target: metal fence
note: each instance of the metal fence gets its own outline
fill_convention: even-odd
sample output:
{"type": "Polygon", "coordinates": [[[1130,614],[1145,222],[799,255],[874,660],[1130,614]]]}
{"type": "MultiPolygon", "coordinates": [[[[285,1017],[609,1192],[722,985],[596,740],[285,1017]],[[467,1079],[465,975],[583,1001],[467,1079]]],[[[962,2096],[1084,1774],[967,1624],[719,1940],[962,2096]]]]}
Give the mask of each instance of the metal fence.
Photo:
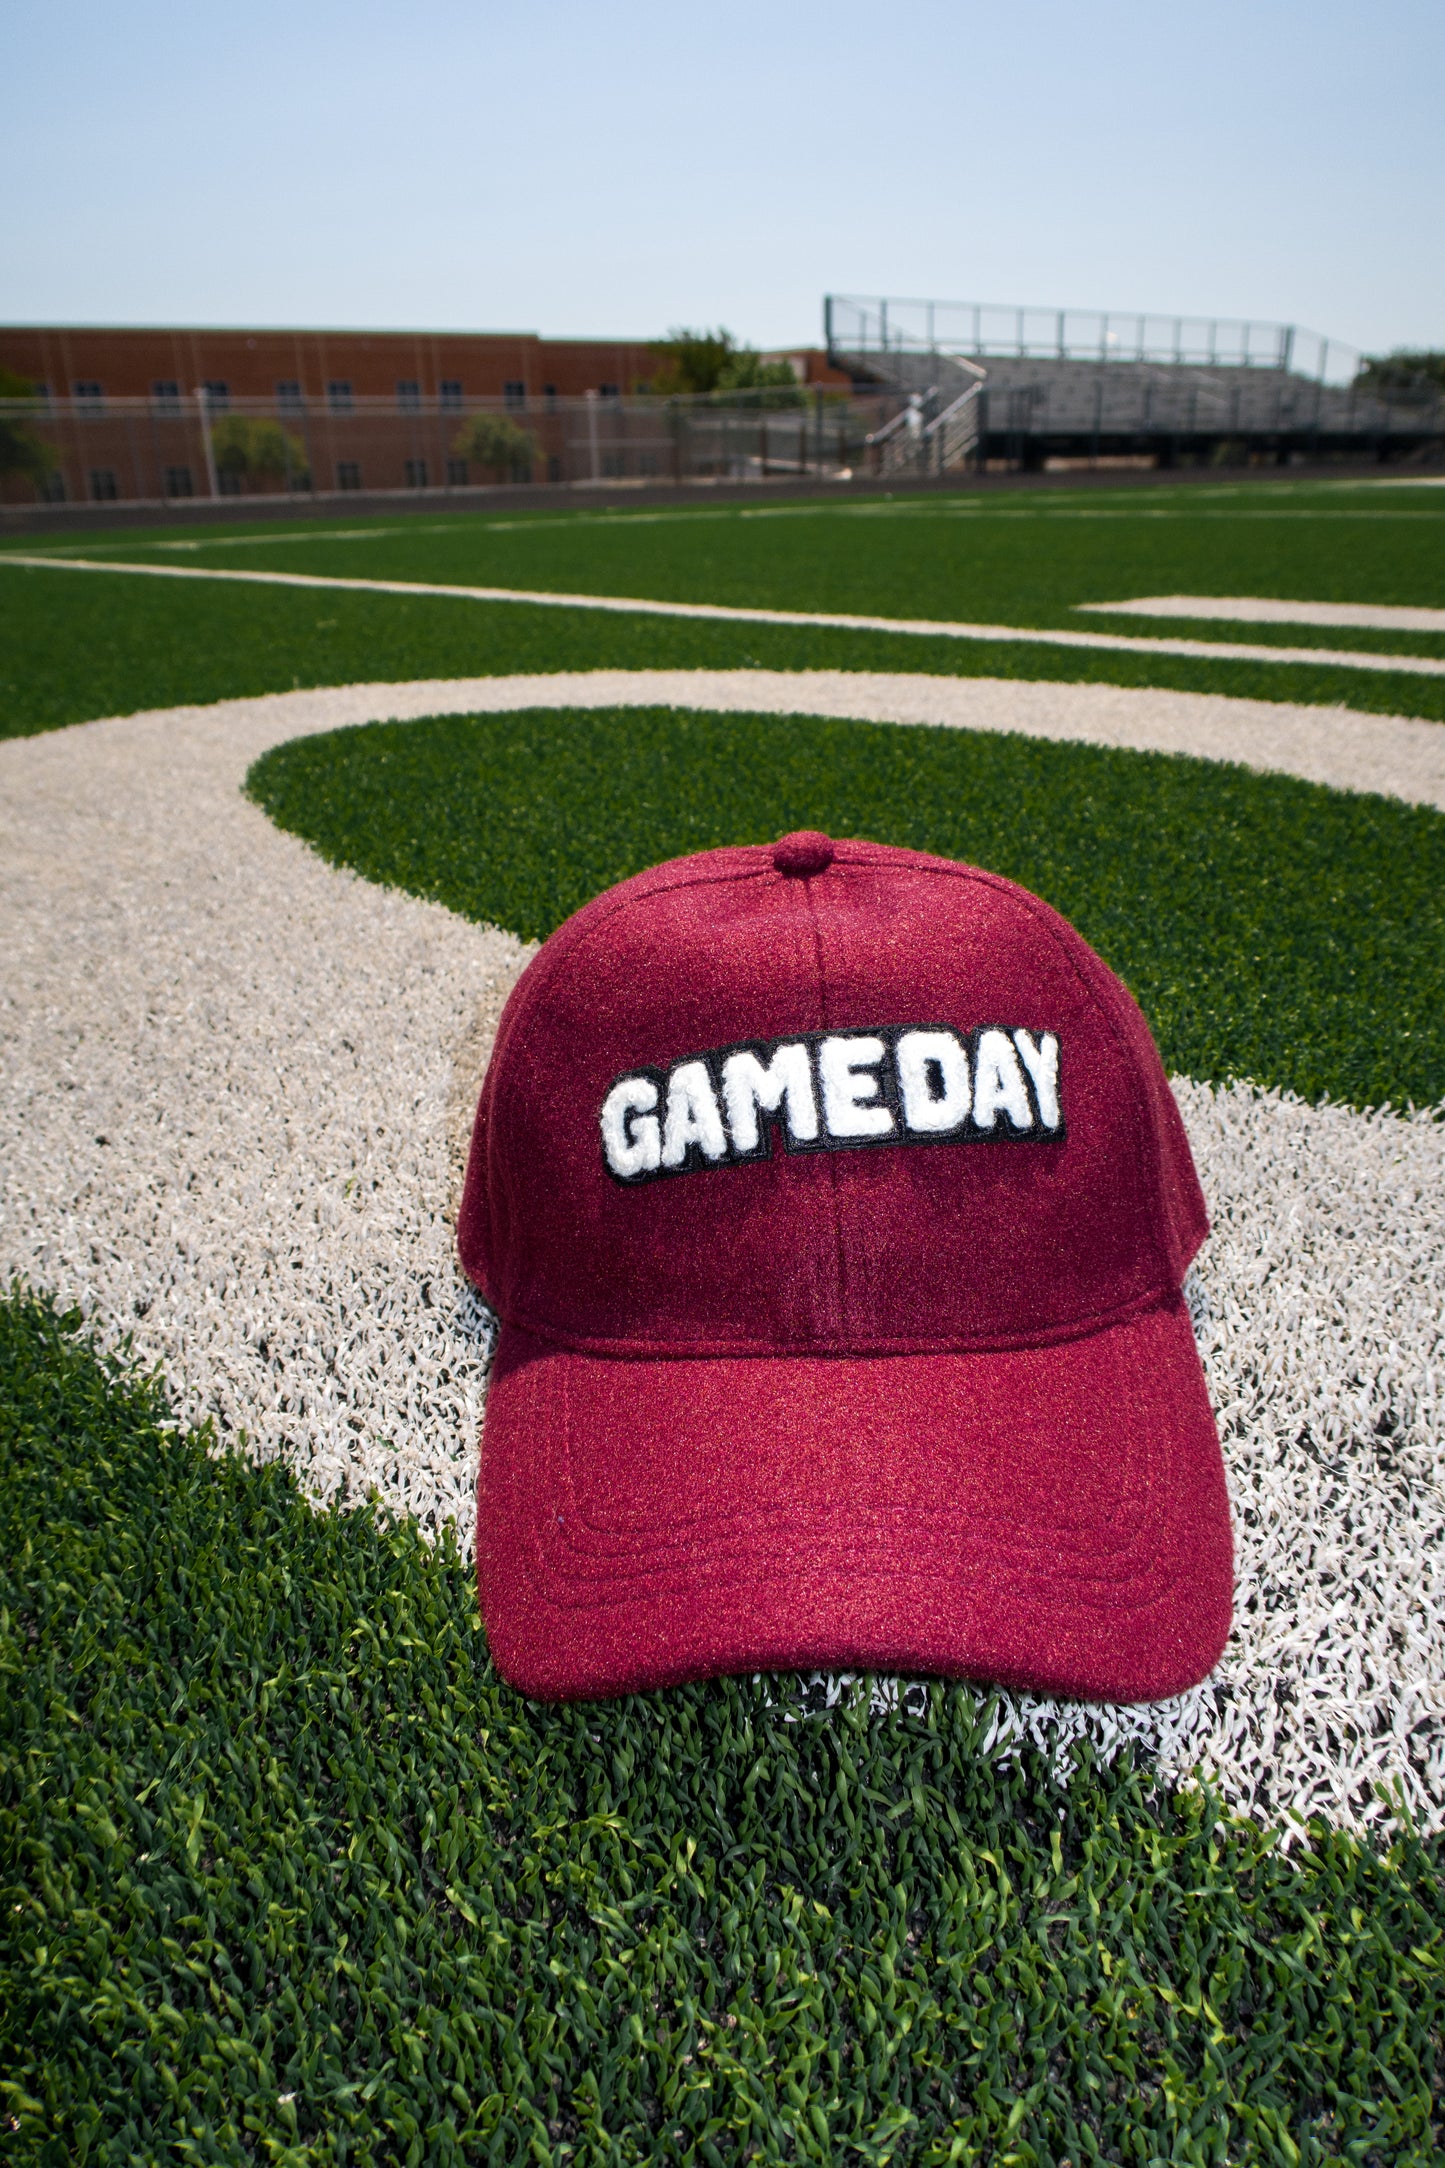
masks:
{"type": "Polygon", "coordinates": [[[829,480],[942,479],[972,469],[1118,460],[1167,466],[1291,459],[1445,457],[1445,398],[1394,401],[1275,368],[1006,356],[982,366],[906,352],[920,383],[730,396],[725,400],[593,396],[533,401],[369,398],[220,401],[203,393],[163,398],[0,401],[0,509],[23,519],[26,506],[166,505],[264,498],[301,504],[355,494],[446,500],[521,485],[579,489],[829,480]]]}
{"type": "Polygon", "coordinates": [[[933,352],[977,358],[1123,362],[1280,370],[1334,385],[1352,382],[1362,359],[1358,349],[1297,326],[1266,322],[885,297],[829,295],[825,299],[825,335],[830,354],[933,352]]]}
{"type": "Polygon", "coordinates": [[[730,395],[728,399],[607,397],[476,400],[433,395],[222,400],[204,391],[148,399],[103,397],[0,402],[0,440],[7,448],[0,503],[161,502],[203,498],[466,491],[517,484],[577,486],[844,476],[867,459],[867,438],[901,409],[902,398],[886,389],[861,398],[801,389],[730,395]]]}

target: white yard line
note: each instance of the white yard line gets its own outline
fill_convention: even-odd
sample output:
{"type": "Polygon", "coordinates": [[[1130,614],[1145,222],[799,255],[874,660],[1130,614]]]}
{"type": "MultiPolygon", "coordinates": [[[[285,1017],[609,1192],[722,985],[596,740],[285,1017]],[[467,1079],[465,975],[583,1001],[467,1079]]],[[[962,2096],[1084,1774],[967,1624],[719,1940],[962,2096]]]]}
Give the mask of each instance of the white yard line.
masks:
{"type": "Polygon", "coordinates": [[[877,632],[899,635],[1201,659],[1329,666],[1427,676],[1445,676],[1445,659],[1357,651],[1196,641],[851,614],[791,611],[625,597],[414,581],[402,581],[203,566],[159,565],[40,555],[0,551],[0,564],[93,573],[274,585],[294,588],[445,597],[462,600],[674,618],[877,632]]]}
{"type": "Polygon", "coordinates": [[[1290,624],[1409,633],[1445,634],[1445,609],[1433,607],[1298,601],[1259,597],[1228,597],[1165,595],[1075,605],[1083,612],[1171,619],[1249,623],[1290,624]]]}
{"type": "Polygon", "coordinates": [[[295,734],[363,720],[410,719],[430,714],[505,711],[521,707],[694,706],[729,712],[806,713],[858,720],[1018,733],[1026,736],[1209,758],[1344,789],[1386,795],[1445,810],[1445,727],[1433,722],[1343,709],[1146,688],[900,673],[742,670],[609,670],[336,687],[219,704],[214,710],[173,712],[245,715],[261,707],[285,735],[284,717],[296,715],[295,734]]]}
{"type": "MultiPolygon", "coordinates": [[[[1216,752],[1232,705],[1247,740],[1274,706],[1106,687],[739,672],[619,674],[339,688],[143,714],[0,743],[0,1268],[83,1304],[112,1345],[130,1331],[139,1359],[161,1366],[183,1412],[290,1464],[312,1495],[380,1499],[470,1543],[475,1452],[490,1324],[455,1268],[450,1222],[460,1149],[500,1000],[527,951],[513,938],[331,868],[240,796],[247,765],[273,743],[377,716],[640,700],[881,716],[1216,752]]],[[[1140,1747],[1168,1777],[1204,1763],[1237,1806],[1278,1819],[1290,1807],[1362,1827],[1384,1816],[1374,1787],[1398,1783],[1422,1829],[1445,1827],[1445,1507],[1440,1484],[1445,1283],[1445,1122],[1175,1080],[1216,1225],[1191,1282],[1192,1308],[1228,1459],[1240,1556],[1236,1634],[1207,1685],[1155,1709],[1100,1710],[1004,1698],[995,1750],[1017,1735],[1140,1747]]],[[[1414,740],[1363,716],[1345,727],[1375,737],[1375,785],[1415,796],[1414,740]]],[[[1299,709],[1299,723],[1328,732],[1338,715],[1299,709]]]]}

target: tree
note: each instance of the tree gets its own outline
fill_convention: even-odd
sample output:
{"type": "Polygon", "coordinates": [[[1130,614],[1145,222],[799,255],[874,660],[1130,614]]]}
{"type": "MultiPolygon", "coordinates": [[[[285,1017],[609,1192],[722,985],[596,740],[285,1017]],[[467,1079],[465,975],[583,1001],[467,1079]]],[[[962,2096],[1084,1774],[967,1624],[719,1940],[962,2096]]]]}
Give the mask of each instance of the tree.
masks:
{"type": "Polygon", "coordinates": [[[676,328],[652,350],[662,359],[648,388],[656,394],[725,397],[738,393],[761,394],[748,403],[778,407],[804,404],[804,395],[788,362],[764,360],[754,349],[739,344],[730,332],[721,327],[715,331],[676,328]]]}
{"type": "Polygon", "coordinates": [[[211,424],[212,451],[217,472],[265,479],[285,478],[292,486],[307,487],[310,479],[305,450],[300,440],[275,421],[228,415],[211,424]]]}
{"type": "Polygon", "coordinates": [[[1426,404],[1445,395],[1445,351],[1397,349],[1384,356],[1364,356],[1352,387],[1357,391],[1406,404],[1426,404]]]}
{"type": "MultiPolygon", "coordinates": [[[[38,489],[59,464],[54,448],[40,437],[13,411],[0,414],[0,475],[16,473],[29,476],[38,489]]],[[[37,412],[40,408],[32,380],[0,366],[0,403],[24,402],[26,407],[37,412]]]]}
{"type": "Polygon", "coordinates": [[[717,391],[725,368],[737,352],[732,335],[724,328],[714,331],[673,328],[666,342],[661,342],[651,350],[660,360],[649,387],[652,392],[670,395],[704,395],[717,391]]]}
{"type": "Polygon", "coordinates": [[[537,449],[532,434],[503,415],[480,413],[471,418],[456,435],[452,447],[455,456],[494,473],[498,479],[522,480],[529,476],[537,449]]]}

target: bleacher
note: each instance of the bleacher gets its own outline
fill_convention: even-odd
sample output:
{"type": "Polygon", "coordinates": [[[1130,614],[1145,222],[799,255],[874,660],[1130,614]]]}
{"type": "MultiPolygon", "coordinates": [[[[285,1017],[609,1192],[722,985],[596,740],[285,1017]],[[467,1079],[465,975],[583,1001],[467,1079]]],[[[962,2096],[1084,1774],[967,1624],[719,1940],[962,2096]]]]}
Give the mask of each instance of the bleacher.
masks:
{"type": "Polygon", "coordinates": [[[1164,465],[1223,460],[1375,455],[1384,458],[1445,454],[1445,398],[1384,398],[1357,385],[1362,359],[1356,350],[1293,326],[995,307],[991,305],[830,296],[824,306],[829,359],[858,386],[886,387],[917,402],[924,428],[975,383],[976,432],[970,456],[975,463],[1002,460],[1029,467],[1060,459],[1132,456],[1164,465]]]}

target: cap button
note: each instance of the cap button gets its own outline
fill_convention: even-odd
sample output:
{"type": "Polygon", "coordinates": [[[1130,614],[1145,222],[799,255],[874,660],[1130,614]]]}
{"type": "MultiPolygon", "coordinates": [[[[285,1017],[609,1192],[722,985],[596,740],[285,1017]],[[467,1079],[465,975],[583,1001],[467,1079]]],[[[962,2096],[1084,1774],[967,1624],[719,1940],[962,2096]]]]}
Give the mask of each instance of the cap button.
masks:
{"type": "Polygon", "coordinates": [[[789,876],[804,877],[823,872],[834,860],[836,847],[831,839],[818,831],[798,831],[782,837],[773,846],[773,864],[778,871],[789,876]]]}

